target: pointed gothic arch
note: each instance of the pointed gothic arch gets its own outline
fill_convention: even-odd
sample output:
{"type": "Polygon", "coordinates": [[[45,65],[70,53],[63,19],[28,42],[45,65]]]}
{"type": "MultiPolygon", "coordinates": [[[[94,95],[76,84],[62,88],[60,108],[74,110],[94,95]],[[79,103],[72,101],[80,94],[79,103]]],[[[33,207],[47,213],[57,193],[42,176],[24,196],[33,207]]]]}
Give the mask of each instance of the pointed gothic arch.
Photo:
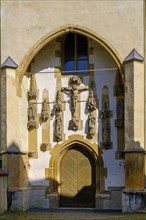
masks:
{"type": "Polygon", "coordinates": [[[102,151],[98,146],[97,144],[93,143],[91,143],[87,140],[81,135],[72,135],[68,137],[68,139],[61,144],[57,144],[52,148],[50,162],[48,168],[46,169],[47,173],[46,176],[50,181],[50,188],[48,191],[53,193],[57,192],[58,196],[59,195],[59,191],[58,189],[60,185],[60,167],[63,156],[71,149],[75,149],[74,146],[78,146],[78,148],[81,152],[83,150],[90,158],[92,161],[95,167],[94,166],[95,172],[95,192],[102,192],[104,188],[104,175],[106,174],[106,170],[104,167],[102,156],[102,151]]]}
{"type": "Polygon", "coordinates": [[[116,50],[104,37],[85,27],[80,27],[82,26],[69,24],[64,26],[63,26],[54,31],[50,32],[33,45],[33,46],[24,57],[20,65],[17,69],[17,95],[20,95],[20,90],[23,77],[28,67],[32,60],[39,51],[46,45],[51,41],[56,38],[62,35],[70,32],[73,33],[77,33],[85,36],[93,40],[101,45],[108,51],[115,61],[120,71],[121,75],[123,75],[122,72],[122,68],[121,66],[123,61],[119,54],[116,50]]]}

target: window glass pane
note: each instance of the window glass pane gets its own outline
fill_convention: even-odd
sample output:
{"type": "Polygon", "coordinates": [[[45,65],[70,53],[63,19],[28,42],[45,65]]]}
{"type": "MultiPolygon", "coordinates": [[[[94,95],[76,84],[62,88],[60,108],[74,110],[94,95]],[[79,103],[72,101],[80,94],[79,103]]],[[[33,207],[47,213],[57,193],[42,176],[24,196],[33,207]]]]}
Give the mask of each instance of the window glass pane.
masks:
{"type": "Polygon", "coordinates": [[[77,62],[78,70],[82,70],[77,73],[81,74],[86,74],[89,72],[85,70],[88,70],[88,60],[86,59],[84,60],[78,60],[77,62]],[[84,71],[83,72],[83,70],[84,70],[84,71]]]}
{"type": "MultiPolygon", "coordinates": [[[[69,33],[71,34],[68,34],[65,40],[65,71],[69,71],[68,70],[70,71],[75,70],[75,59],[74,61],[75,57],[75,35],[73,33],[69,33]]],[[[71,73],[67,72],[64,74],[73,74],[71,73]]]]}
{"type": "MultiPolygon", "coordinates": [[[[88,50],[87,45],[88,45],[87,42],[87,38],[81,35],[77,35],[77,69],[80,70],[88,70],[88,59],[87,48],[88,50]]],[[[84,71],[82,72],[78,72],[81,73],[88,73],[84,71]]]]}
{"type": "MultiPolygon", "coordinates": [[[[65,71],[69,71],[64,73],[66,74],[73,74],[77,73],[72,71],[77,70],[88,70],[88,45],[87,38],[81,35],[76,34],[72,33],[70,33],[66,36],[65,43],[65,49],[64,54],[65,52],[65,57],[64,62],[65,60],[64,68],[65,66],[65,71]],[[76,40],[75,38],[76,36],[76,40]]],[[[78,72],[79,74],[83,73],[84,74],[89,72],[85,71],[80,71],[82,72],[78,72]]]]}

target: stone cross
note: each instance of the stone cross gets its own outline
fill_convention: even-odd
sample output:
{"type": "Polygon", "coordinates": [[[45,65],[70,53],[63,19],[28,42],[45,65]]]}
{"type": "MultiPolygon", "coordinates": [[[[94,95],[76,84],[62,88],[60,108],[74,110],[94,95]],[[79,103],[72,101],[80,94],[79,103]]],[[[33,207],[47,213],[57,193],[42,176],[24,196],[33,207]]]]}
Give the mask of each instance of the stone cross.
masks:
{"type": "Polygon", "coordinates": [[[70,124],[72,124],[71,129],[74,130],[78,130],[78,125],[74,126],[75,120],[77,124],[79,120],[78,119],[78,111],[77,111],[78,109],[77,104],[79,100],[79,93],[83,92],[84,91],[88,90],[88,87],[86,86],[80,86],[81,82],[79,77],[78,76],[74,76],[70,79],[70,83],[69,87],[64,87],[60,90],[63,92],[69,92],[71,101],[71,106],[72,122],[74,122],[70,124]],[[75,128],[77,129],[74,129],[75,128]]]}

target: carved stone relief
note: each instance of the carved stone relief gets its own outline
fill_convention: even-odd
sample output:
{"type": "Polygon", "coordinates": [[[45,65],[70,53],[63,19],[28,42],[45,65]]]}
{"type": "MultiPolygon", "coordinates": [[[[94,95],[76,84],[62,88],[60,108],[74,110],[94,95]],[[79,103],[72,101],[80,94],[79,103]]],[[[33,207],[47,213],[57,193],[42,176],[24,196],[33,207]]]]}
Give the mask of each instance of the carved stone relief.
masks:
{"type": "Polygon", "coordinates": [[[56,99],[56,104],[54,105],[55,115],[55,122],[54,137],[54,141],[60,142],[61,141],[62,141],[63,130],[63,126],[62,111],[62,104],[61,97],[60,88],[57,92],[56,99]]]}
{"type": "Polygon", "coordinates": [[[36,128],[36,110],[35,106],[33,102],[30,102],[28,105],[28,120],[27,127],[29,130],[35,128],[36,128]]]}
{"type": "Polygon", "coordinates": [[[46,122],[49,118],[48,108],[46,99],[45,98],[42,104],[41,117],[42,122],[46,122]]]}
{"type": "Polygon", "coordinates": [[[62,111],[62,107],[61,94],[60,90],[58,90],[57,93],[56,99],[56,103],[54,107],[54,110],[58,112],[62,111]]]}
{"type": "Polygon", "coordinates": [[[104,86],[102,90],[102,110],[100,112],[100,117],[102,121],[102,140],[101,145],[103,149],[110,149],[112,145],[111,140],[111,134],[110,123],[110,119],[112,116],[112,111],[110,111],[109,94],[109,90],[107,86],[104,86]]]}
{"type": "Polygon", "coordinates": [[[88,116],[88,129],[87,138],[88,138],[92,139],[94,136],[96,132],[95,133],[96,127],[96,117],[95,115],[97,114],[95,114],[97,106],[94,94],[93,85],[91,85],[91,88],[89,90],[89,94],[87,102],[88,116]]]}
{"type": "Polygon", "coordinates": [[[105,101],[104,100],[102,110],[100,112],[100,117],[101,119],[110,118],[112,114],[112,113],[109,109],[108,103],[109,102],[105,101]]]}
{"type": "Polygon", "coordinates": [[[28,100],[28,101],[33,100],[35,100],[37,96],[37,92],[35,88],[35,76],[32,72],[30,75],[30,88],[27,94],[28,100]]]}
{"type": "Polygon", "coordinates": [[[96,118],[93,112],[90,112],[88,116],[88,136],[89,138],[93,138],[95,134],[95,130],[96,118]]]}
{"type": "Polygon", "coordinates": [[[96,110],[96,103],[94,95],[94,92],[92,88],[90,88],[89,91],[89,95],[88,99],[87,104],[88,111],[92,111],[96,110]]]}
{"type": "Polygon", "coordinates": [[[69,123],[69,129],[75,131],[77,131],[79,128],[79,119],[76,117],[72,117],[72,119],[69,123]]]}
{"type": "Polygon", "coordinates": [[[54,135],[55,139],[57,142],[62,141],[62,129],[63,125],[61,113],[59,112],[57,112],[55,116],[55,131],[54,135]]]}
{"type": "Polygon", "coordinates": [[[76,76],[71,77],[69,81],[69,86],[67,87],[62,88],[61,90],[62,92],[66,92],[70,95],[71,105],[71,111],[72,119],[69,124],[69,129],[74,130],[78,130],[79,124],[78,126],[79,121],[78,116],[78,107],[79,97],[79,93],[83,92],[84,91],[88,90],[88,87],[86,86],[80,86],[81,84],[81,80],[78,76],[74,75],[76,76]]]}

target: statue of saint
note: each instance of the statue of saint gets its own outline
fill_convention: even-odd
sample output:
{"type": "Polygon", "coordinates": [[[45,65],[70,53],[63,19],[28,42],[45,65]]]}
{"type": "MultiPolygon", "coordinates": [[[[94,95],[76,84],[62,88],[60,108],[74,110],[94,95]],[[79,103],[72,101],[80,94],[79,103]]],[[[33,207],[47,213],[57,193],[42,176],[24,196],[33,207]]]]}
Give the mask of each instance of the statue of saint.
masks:
{"type": "Polygon", "coordinates": [[[104,146],[106,146],[110,145],[110,124],[108,120],[104,120],[103,122],[102,135],[102,141],[104,146]]]}
{"type": "Polygon", "coordinates": [[[96,110],[96,103],[94,95],[94,92],[92,88],[90,88],[89,93],[89,97],[87,103],[87,107],[89,111],[93,111],[96,110]]]}
{"type": "Polygon", "coordinates": [[[48,110],[47,102],[45,98],[42,104],[41,118],[43,122],[47,121],[49,117],[48,110]]]}
{"type": "Polygon", "coordinates": [[[36,99],[37,95],[37,92],[35,88],[35,78],[34,77],[36,76],[32,73],[30,73],[30,86],[29,90],[27,94],[28,100],[32,100],[36,99]]]}
{"type": "Polygon", "coordinates": [[[60,114],[60,113],[57,112],[56,114],[55,121],[55,134],[54,132],[55,138],[57,142],[62,141],[62,118],[60,114]]]}
{"type": "Polygon", "coordinates": [[[95,134],[95,129],[96,119],[94,115],[90,113],[88,116],[88,134],[92,139],[95,134]]]}
{"type": "Polygon", "coordinates": [[[61,97],[60,90],[58,90],[57,93],[56,99],[56,103],[54,107],[55,110],[59,112],[62,111],[62,106],[61,97]]]}
{"type": "Polygon", "coordinates": [[[27,125],[28,129],[30,129],[36,127],[36,119],[35,121],[36,114],[36,110],[33,102],[30,102],[28,106],[28,121],[27,125]]]}

